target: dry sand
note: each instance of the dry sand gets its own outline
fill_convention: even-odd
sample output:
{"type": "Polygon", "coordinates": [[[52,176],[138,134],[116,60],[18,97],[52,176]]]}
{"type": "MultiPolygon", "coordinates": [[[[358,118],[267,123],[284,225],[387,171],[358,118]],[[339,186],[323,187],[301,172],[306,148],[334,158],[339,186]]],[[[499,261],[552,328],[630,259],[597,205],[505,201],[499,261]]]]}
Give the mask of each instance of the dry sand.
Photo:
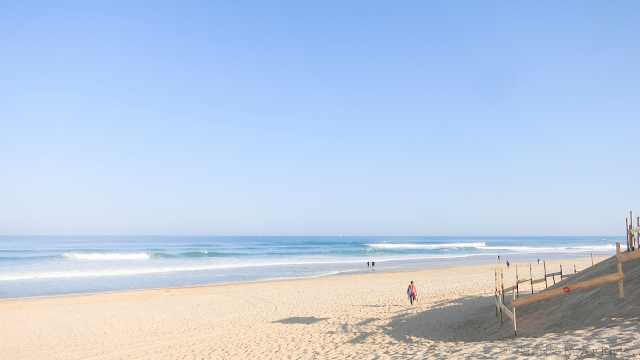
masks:
{"type": "MultiPolygon", "coordinates": [[[[638,318],[640,307],[640,260],[624,263],[627,300],[617,301],[617,283],[518,307],[519,336],[514,339],[511,322],[506,317],[502,326],[496,317],[493,296],[494,266],[474,266],[391,273],[374,273],[300,280],[199,287],[0,301],[0,359],[239,359],[246,358],[279,359],[505,358],[554,358],[563,359],[581,357],[611,358],[611,353],[602,356],[602,351],[624,350],[619,357],[640,359],[640,340],[638,318]],[[414,308],[409,305],[405,291],[411,279],[418,286],[419,300],[414,308]]],[[[562,282],[573,282],[615,271],[615,262],[612,258],[562,282]]],[[[573,272],[573,265],[582,270],[592,264],[590,259],[547,262],[547,272],[557,272],[561,263],[565,272],[573,272]]],[[[515,269],[514,263],[505,273],[507,286],[513,283],[515,269]]],[[[529,275],[529,264],[518,264],[521,277],[529,275]]],[[[534,279],[542,275],[542,266],[532,263],[534,279]]],[[[523,293],[530,293],[530,286],[525,283],[523,293]]],[[[536,292],[544,288],[544,284],[536,284],[536,292]]]]}

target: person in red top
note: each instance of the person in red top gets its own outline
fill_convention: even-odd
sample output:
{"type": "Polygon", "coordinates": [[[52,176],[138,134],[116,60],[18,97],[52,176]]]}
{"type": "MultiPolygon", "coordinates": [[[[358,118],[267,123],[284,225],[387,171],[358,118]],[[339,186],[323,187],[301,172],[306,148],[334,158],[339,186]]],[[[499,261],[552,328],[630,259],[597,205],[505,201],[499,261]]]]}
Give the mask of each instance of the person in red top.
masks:
{"type": "Polygon", "coordinates": [[[407,290],[409,299],[412,306],[414,301],[417,300],[417,291],[415,286],[413,283],[413,281],[412,280],[407,290]]]}

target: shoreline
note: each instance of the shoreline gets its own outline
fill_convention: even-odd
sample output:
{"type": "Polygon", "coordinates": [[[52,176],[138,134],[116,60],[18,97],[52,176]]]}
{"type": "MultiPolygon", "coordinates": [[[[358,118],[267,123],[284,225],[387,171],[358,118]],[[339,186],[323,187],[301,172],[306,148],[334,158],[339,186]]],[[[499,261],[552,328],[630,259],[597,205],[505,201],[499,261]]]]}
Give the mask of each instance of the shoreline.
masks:
{"type": "Polygon", "coordinates": [[[0,295],[1,300],[103,293],[223,284],[250,283],[366,273],[368,261],[376,261],[376,272],[414,270],[482,264],[496,264],[496,255],[512,262],[587,257],[593,252],[595,256],[613,255],[615,248],[610,238],[569,236],[517,237],[350,237],[345,240],[326,237],[274,237],[269,240],[257,237],[188,237],[169,238],[147,237],[140,238],[123,236],[106,238],[88,236],[75,238],[46,236],[23,239],[9,236],[2,239],[5,252],[0,262],[0,295]]]}
{"type": "MultiPolygon", "coordinates": [[[[418,272],[431,270],[450,269],[478,266],[506,266],[505,263],[487,264],[472,264],[462,265],[454,263],[448,266],[434,267],[429,267],[418,269],[388,270],[373,268],[349,271],[340,271],[334,274],[295,278],[236,282],[169,287],[148,288],[85,293],[35,296],[29,297],[6,298],[0,299],[0,302],[27,300],[31,300],[72,297],[126,293],[141,292],[150,291],[148,292],[171,290],[194,289],[213,287],[224,287],[241,285],[246,284],[265,284],[283,282],[300,281],[335,277],[386,274],[393,274],[418,272]]],[[[564,258],[566,259],[547,260],[552,263],[575,260],[579,260],[584,261],[589,260],[592,258],[564,258]]],[[[611,256],[594,256],[594,265],[610,257],[611,256]]],[[[525,264],[533,264],[533,262],[518,262],[509,264],[513,266],[525,264]]],[[[390,261],[399,261],[408,262],[407,260],[387,260],[390,261]]],[[[516,255],[527,255],[525,254],[513,254],[516,255]]],[[[419,261],[425,259],[415,259],[419,261]]]]}

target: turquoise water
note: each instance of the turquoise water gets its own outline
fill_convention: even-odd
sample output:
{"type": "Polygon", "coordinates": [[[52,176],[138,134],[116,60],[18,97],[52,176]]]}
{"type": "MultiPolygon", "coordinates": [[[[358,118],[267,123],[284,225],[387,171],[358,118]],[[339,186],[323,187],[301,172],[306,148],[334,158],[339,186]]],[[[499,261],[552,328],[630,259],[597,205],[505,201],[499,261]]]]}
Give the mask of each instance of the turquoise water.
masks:
{"type": "Polygon", "coordinates": [[[303,278],[374,271],[392,271],[452,266],[495,263],[499,254],[503,261],[531,261],[594,256],[615,254],[615,241],[624,242],[624,237],[187,237],[9,236],[0,236],[0,299],[116,291],[303,278]],[[375,269],[365,263],[376,261],[375,269]]]}

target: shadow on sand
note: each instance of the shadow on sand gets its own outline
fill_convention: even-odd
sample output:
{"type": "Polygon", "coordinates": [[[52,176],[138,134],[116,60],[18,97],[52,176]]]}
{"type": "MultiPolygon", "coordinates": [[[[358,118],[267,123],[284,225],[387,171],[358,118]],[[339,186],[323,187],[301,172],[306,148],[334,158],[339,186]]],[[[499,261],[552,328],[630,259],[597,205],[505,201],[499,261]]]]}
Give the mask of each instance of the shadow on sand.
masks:
{"type": "Polygon", "coordinates": [[[499,317],[495,317],[495,307],[493,297],[466,297],[459,299],[438,303],[431,309],[417,313],[396,315],[384,328],[384,332],[396,340],[411,343],[412,337],[416,337],[436,341],[453,342],[457,341],[472,342],[513,338],[512,324],[506,316],[501,327],[499,317]]]}
{"type": "MultiPolygon", "coordinates": [[[[496,317],[495,305],[493,296],[467,297],[437,304],[431,309],[417,313],[397,314],[387,325],[382,327],[383,331],[396,340],[411,343],[413,337],[422,338],[434,341],[454,342],[458,341],[469,342],[508,340],[514,340],[513,322],[503,314],[503,325],[500,324],[500,316],[496,317]]],[[[638,325],[637,305],[630,301],[621,301],[599,312],[591,310],[591,316],[584,316],[581,304],[571,304],[571,298],[559,302],[568,307],[574,306],[573,311],[555,312],[542,304],[538,308],[524,306],[518,310],[518,338],[531,337],[539,337],[549,334],[559,334],[577,331],[592,331],[590,338],[604,340],[611,328],[631,330],[638,325]]]]}
{"type": "Polygon", "coordinates": [[[289,317],[291,318],[287,318],[275,321],[272,323],[293,324],[304,324],[308,325],[311,324],[328,319],[328,318],[305,317],[289,317]]]}

